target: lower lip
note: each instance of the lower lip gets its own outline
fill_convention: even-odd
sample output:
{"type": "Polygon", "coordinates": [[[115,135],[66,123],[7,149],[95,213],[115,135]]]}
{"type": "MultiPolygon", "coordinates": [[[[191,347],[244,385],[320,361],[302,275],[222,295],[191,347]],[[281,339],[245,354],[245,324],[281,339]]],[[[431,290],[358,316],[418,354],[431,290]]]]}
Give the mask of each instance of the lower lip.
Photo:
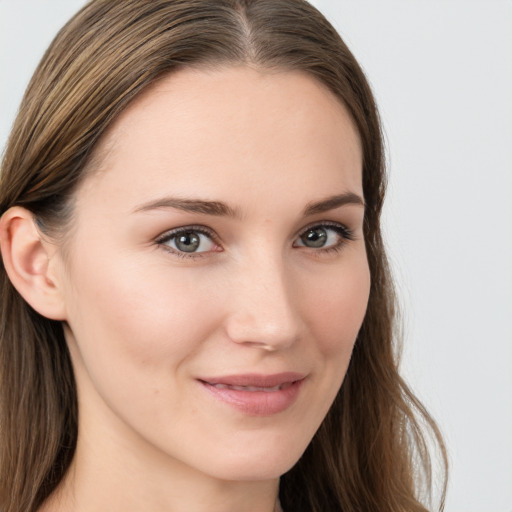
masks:
{"type": "Polygon", "coordinates": [[[304,379],[293,382],[291,385],[276,391],[246,391],[228,388],[218,388],[204,381],[200,381],[203,387],[217,399],[224,402],[246,414],[256,416],[270,416],[281,412],[287,409],[295,402],[297,398],[304,379]]]}

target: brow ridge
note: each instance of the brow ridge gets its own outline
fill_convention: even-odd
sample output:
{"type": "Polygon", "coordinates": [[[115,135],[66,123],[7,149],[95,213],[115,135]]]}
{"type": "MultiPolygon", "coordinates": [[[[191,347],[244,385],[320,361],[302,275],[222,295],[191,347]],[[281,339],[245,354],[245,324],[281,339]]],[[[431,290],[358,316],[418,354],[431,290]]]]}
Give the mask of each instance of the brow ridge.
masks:
{"type": "Polygon", "coordinates": [[[195,199],[188,199],[176,197],[163,197],[145,204],[135,209],[135,212],[142,212],[156,209],[173,208],[188,212],[217,216],[239,217],[240,216],[239,212],[223,202],[195,199]]]}
{"type": "Polygon", "coordinates": [[[321,213],[341,207],[350,204],[365,207],[365,203],[362,197],[352,192],[346,192],[341,194],[331,196],[325,199],[308,203],[304,210],[304,216],[310,216],[316,214],[321,213]]]}
{"type": "MultiPolygon", "coordinates": [[[[168,208],[173,208],[188,212],[196,213],[215,216],[224,216],[236,218],[242,217],[239,211],[223,202],[219,201],[173,197],[164,197],[148,202],[138,207],[133,211],[140,212],[168,208]]],[[[358,195],[352,192],[347,192],[340,194],[331,196],[325,199],[308,203],[304,209],[304,216],[310,216],[316,214],[321,213],[350,204],[361,206],[365,206],[364,200],[358,195]]]]}

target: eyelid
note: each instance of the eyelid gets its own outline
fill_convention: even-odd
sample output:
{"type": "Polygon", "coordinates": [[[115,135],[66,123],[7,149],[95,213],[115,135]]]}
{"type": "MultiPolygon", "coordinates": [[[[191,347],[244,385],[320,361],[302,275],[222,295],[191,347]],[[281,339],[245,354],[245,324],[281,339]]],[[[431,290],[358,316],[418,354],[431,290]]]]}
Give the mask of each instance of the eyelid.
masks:
{"type": "Polygon", "coordinates": [[[356,240],[353,230],[344,224],[339,222],[329,221],[316,221],[302,228],[294,237],[294,247],[310,249],[316,253],[335,251],[342,249],[348,242],[356,240]],[[341,239],[338,244],[331,245],[324,247],[312,248],[305,245],[295,245],[297,239],[300,239],[302,235],[306,233],[307,231],[316,228],[321,228],[330,229],[337,232],[341,239]]]}
{"type": "MultiPolygon", "coordinates": [[[[205,257],[214,252],[222,252],[222,247],[219,237],[214,230],[203,225],[186,225],[175,228],[166,231],[155,238],[155,242],[165,250],[178,257],[185,258],[198,258],[205,257]],[[202,234],[210,238],[215,245],[221,249],[218,251],[212,251],[192,252],[188,253],[174,249],[165,244],[183,232],[194,232],[202,234]]],[[[347,242],[352,241],[356,239],[351,229],[343,223],[334,221],[317,221],[309,224],[302,228],[295,234],[293,246],[312,250],[317,253],[340,250],[347,242]],[[337,232],[341,239],[339,243],[325,247],[311,248],[305,245],[295,245],[296,240],[301,237],[304,233],[313,228],[324,228],[333,230],[337,232]]]]}
{"type": "Polygon", "coordinates": [[[352,229],[350,229],[347,225],[340,222],[332,221],[317,221],[309,224],[302,228],[295,234],[294,238],[299,237],[307,231],[314,228],[328,228],[340,231],[342,231],[344,236],[352,241],[355,237],[352,229]]]}
{"type": "Polygon", "coordinates": [[[165,243],[173,239],[181,233],[190,232],[198,233],[209,237],[216,246],[222,248],[217,234],[211,229],[203,225],[187,225],[171,229],[161,234],[155,238],[155,243],[172,254],[182,258],[197,258],[204,257],[213,252],[222,252],[220,251],[212,251],[192,252],[188,253],[176,250],[169,246],[165,245],[165,243]]]}
{"type": "Polygon", "coordinates": [[[202,225],[186,225],[182,226],[168,230],[157,236],[155,239],[156,242],[161,242],[166,241],[181,233],[186,232],[197,232],[205,235],[211,237],[214,242],[217,237],[214,231],[207,227],[202,225]]]}

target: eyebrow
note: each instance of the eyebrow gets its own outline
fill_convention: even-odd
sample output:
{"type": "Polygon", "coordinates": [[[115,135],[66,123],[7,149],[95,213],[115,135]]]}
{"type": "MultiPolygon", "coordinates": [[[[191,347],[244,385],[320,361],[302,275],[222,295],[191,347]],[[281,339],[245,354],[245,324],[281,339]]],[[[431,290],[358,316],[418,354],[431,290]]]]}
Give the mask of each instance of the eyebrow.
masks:
{"type": "Polygon", "coordinates": [[[308,203],[304,210],[304,216],[308,216],[332,210],[349,204],[365,207],[365,202],[360,196],[352,192],[347,192],[337,195],[331,196],[325,199],[308,203]]]}
{"type": "MultiPolygon", "coordinates": [[[[165,197],[144,204],[136,208],[133,212],[143,212],[156,209],[173,208],[184,211],[214,216],[224,216],[236,218],[241,218],[242,216],[239,210],[230,206],[223,202],[197,199],[188,199],[176,197],[165,197]]],[[[365,207],[364,200],[358,195],[352,192],[348,192],[337,195],[331,196],[325,199],[308,203],[304,209],[303,216],[309,216],[338,208],[350,204],[365,207]]]]}
{"type": "Polygon", "coordinates": [[[156,209],[169,208],[173,208],[188,212],[197,213],[208,215],[217,216],[239,217],[241,216],[239,211],[220,201],[214,201],[194,199],[187,199],[176,197],[165,197],[144,204],[133,211],[138,212],[142,212],[156,209]]]}

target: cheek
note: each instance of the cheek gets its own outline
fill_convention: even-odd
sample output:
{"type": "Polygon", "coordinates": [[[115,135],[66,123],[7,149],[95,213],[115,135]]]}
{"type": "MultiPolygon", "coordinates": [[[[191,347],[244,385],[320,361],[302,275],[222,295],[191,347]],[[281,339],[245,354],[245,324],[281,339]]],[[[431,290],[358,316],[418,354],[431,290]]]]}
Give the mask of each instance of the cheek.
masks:
{"type": "Polygon", "coordinates": [[[75,273],[73,298],[70,302],[70,325],[83,356],[92,366],[110,364],[118,374],[124,371],[127,375],[136,368],[139,375],[142,371],[151,379],[160,374],[166,376],[197,350],[201,342],[215,326],[217,312],[213,306],[217,302],[211,300],[211,293],[206,292],[207,283],[198,284],[187,272],[171,272],[158,266],[140,262],[134,265],[118,257],[115,266],[97,266],[89,270],[85,264],[75,273]],[[201,322],[195,321],[199,311],[201,315],[201,322]]]}
{"type": "Polygon", "coordinates": [[[340,267],[337,272],[333,272],[323,280],[317,276],[315,281],[316,285],[310,287],[315,291],[309,297],[306,307],[311,329],[318,344],[319,350],[327,357],[335,357],[340,354],[343,358],[349,357],[366,312],[370,287],[370,275],[365,256],[351,264],[347,264],[340,267]]]}

